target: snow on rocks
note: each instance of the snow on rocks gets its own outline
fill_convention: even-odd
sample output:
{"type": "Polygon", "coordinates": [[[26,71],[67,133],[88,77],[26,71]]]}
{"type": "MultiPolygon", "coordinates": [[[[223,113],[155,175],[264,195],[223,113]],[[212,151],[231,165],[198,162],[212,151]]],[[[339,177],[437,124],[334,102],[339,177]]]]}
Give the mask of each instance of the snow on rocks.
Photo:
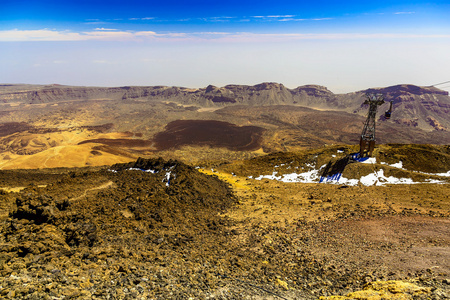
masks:
{"type": "Polygon", "coordinates": [[[132,168],[127,169],[130,170],[134,170],[146,172],[149,172],[153,174],[157,172],[156,171],[149,169],[132,168]]]}
{"type": "MultiPolygon", "coordinates": [[[[320,177],[319,173],[320,171],[325,165],[318,169],[319,170],[315,169],[313,165],[308,164],[308,167],[313,167],[313,169],[309,171],[301,173],[297,173],[283,174],[277,176],[278,172],[274,171],[271,175],[261,175],[253,179],[258,180],[266,179],[275,180],[285,182],[311,183],[313,183],[318,182],[320,177]]],[[[249,176],[250,179],[254,178],[251,176],[249,176]]]]}
{"type": "MultiPolygon", "coordinates": [[[[160,170],[155,170],[150,168],[140,167],[131,167],[124,170],[131,171],[139,171],[153,174],[157,174],[163,171],[165,171],[165,175],[162,181],[169,188],[171,179],[175,179],[176,177],[176,173],[171,171],[175,168],[176,165],[173,165],[169,167],[168,166],[164,167],[160,170]]],[[[114,169],[109,169],[108,171],[112,172],[117,173],[118,171],[114,169]]]]}
{"type": "Polygon", "coordinates": [[[448,173],[437,173],[432,175],[435,175],[445,177],[450,177],[450,171],[446,172],[448,173]]]}
{"type": "Polygon", "coordinates": [[[368,158],[364,158],[358,161],[361,163],[366,164],[375,164],[376,162],[376,158],[374,157],[370,157],[368,158]]]}
{"type": "Polygon", "coordinates": [[[392,164],[390,165],[385,162],[381,162],[381,164],[390,166],[391,167],[397,168],[399,169],[403,169],[403,162],[401,161],[397,162],[399,163],[392,164]]]}
{"type": "MultiPolygon", "coordinates": [[[[350,186],[355,186],[359,184],[367,186],[373,186],[371,185],[382,186],[388,184],[413,184],[426,183],[443,184],[447,182],[442,180],[432,179],[426,179],[425,181],[417,182],[410,178],[399,178],[392,176],[386,176],[383,169],[377,170],[365,176],[362,176],[358,179],[349,179],[342,176],[342,173],[338,173],[330,177],[321,177],[320,172],[326,165],[321,166],[318,170],[313,164],[306,164],[311,169],[307,172],[299,173],[279,174],[279,172],[275,171],[270,175],[262,175],[255,177],[249,176],[250,179],[260,180],[267,179],[290,183],[317,183],[342,184],[350,186]]],[[[366,164],[376,164],[376,158],[372,157],[368,158],[358,159],[358,162],[366,164]]],[[[382,165],[387,165],[394,168],[404,170],[402,161],[390,165],[384,162],[381,162],[382,165]]],[[[425,174],[446,177],[450,177],[450,171],[446,173],[428,174],[429,173],[417,172],[425,174]]],[[[276,168],[280,166],[275,166],[276,168]]]]}

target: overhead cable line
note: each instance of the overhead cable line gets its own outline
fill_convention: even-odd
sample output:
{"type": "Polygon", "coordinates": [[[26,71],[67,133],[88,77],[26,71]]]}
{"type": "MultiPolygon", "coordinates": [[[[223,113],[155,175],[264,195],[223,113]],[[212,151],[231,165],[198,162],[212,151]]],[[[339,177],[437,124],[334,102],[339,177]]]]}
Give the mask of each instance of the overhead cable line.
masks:
{"type": "Polygon", "coordinates": [[[447,81],[439,83],[431,85],[430,84],[430,88],[432,86],[440,85],[448,83],[450,83],[450,81],[447,81]]]}

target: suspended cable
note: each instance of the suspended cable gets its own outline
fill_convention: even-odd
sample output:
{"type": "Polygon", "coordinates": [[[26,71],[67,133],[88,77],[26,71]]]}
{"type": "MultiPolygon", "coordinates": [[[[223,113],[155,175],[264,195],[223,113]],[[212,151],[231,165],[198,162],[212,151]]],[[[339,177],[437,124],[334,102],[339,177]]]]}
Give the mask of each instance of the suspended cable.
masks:
{"type": "Polygon", "coordinates": [[[439,83],[431,85],[430,84],[430,88],[432,86],[440,85],[448,83],[450,83],[450,81],[447,81],[439,83]]]}

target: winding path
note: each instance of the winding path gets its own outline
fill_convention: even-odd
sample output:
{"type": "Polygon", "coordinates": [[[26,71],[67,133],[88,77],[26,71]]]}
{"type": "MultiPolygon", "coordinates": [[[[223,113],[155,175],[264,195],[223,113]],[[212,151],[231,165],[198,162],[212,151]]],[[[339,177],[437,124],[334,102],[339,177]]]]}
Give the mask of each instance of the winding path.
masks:
{"type": "Polygon", "coordinates": [[[85,190],[82,195],[79,196],[74,198],[69,199],[69,201],[73,201],[78,200],[86,196],[88,192],[96,190],[105,189],[111,187],[112,187],[113,183],[112,181],[108,181],[108,182],[103,184],[99,186],[88,189],[85,190]]]}

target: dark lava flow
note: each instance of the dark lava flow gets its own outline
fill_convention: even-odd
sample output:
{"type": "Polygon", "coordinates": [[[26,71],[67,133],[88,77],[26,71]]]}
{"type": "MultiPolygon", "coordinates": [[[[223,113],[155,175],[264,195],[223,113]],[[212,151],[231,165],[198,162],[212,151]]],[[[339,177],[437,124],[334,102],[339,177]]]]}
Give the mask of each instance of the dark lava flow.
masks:
{"type": "Polygon", "coordinates": [[[208,120],[176,120],[167,125],[165,131],[159,133],[155,136],[154,141],[157,149],[162,150],[179,147],[185,145],[208,145],[214,147],[224,147],[231,150],[242,151],[257,150],[260,146],[262,138],[263,128],[255,126],[244,126],[240,127],[227,122],[208,120]]]}

